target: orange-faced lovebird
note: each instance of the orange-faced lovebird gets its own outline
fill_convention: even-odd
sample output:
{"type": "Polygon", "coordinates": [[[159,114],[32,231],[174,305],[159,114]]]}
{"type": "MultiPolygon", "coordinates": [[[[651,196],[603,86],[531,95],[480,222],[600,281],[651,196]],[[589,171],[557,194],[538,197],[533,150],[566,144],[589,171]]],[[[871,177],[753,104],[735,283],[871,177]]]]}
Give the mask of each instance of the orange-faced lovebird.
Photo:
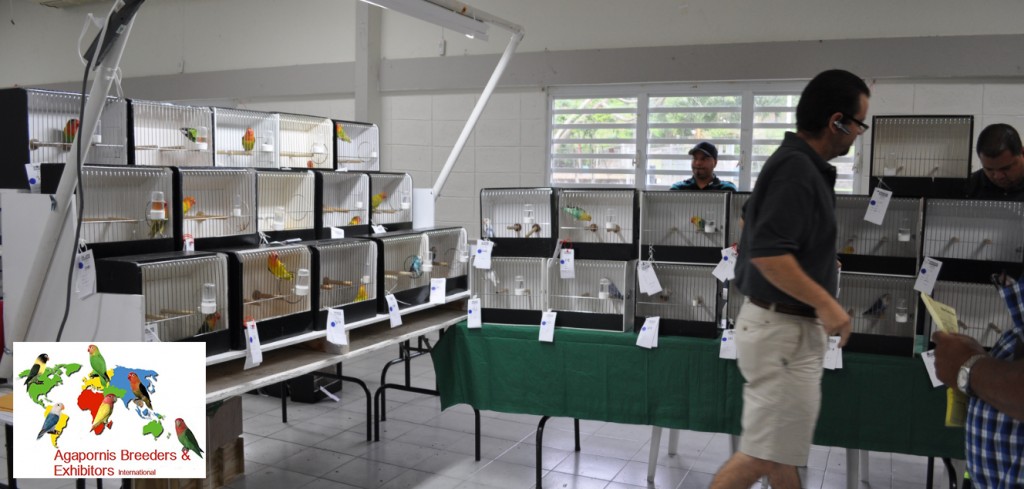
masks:
{"type": "Polygon", "coordinates": [[[37,436],[37,440],[42,438],[45,433],[54,433],[54,430],[60,419],[61,414],[64,407],[63,403],[58,403],[53,405],[44,420],[42,427],[37,436]]]}
{"type": "Polygon", "coordinates": [[[378,207],[387,197],[387,193],[381,191],[380,193],[373,195],[371,199],[371,210],[375,212],[378,207]]]}
{"type": "Polygon", "coordinates": [[[39,376],[45,374],[46,363],[49,359],[47,354],[43,353],[36,358],[27,377],[24,385],[29,386],[34,383],[39,383],[39,376]]]}
{"type": "Polygon", "coordinates": [[[115,402],[116,398],[114,394],[107,394],[104,398],[93,420],[90,431],[94,430],[98,427],[108,422],[113,410],[113,403],[115,402]]]}
{"type": "Polygon", "coordinates": [[[191,196],[185,196],[183,199],[183,215],[187,215],[190,209],[196,206],[196,199],[191,196]]]}
{"type": "Polygon", "coordinates": [[[178,439],[182,446],[182,451],[183,455],[190,451],[194,452],[202,459],[203,450],[199,446],[197,440],[192,432],[181,418],[177,418],[175,421],[175,427],[178,439]]]}
{"type": "Polygon", "coordinates": [[[348,225],[359,225],[361,222],[361,217],[359,216],[355,216],[349,221],[348,225]]]}
{"type": "Polygon", "coordinates": [[[106,363],[104,358],[97,347],[94,345],[89,345],[88,350],[90,357],[90,364],[92,368],[92,372],[90,373],[90,377],[99,377],[103,380],[104,385],[109,384],[110,380],[107,370],[106,363]]]}
{"type": "Polygon", "coordinates": [[[253,129],[251,128],[247,128],[242,138],[242,146],[245,151],[250,151],[253,149],[255,142],[255,137],[253,129]]]}
{"type": "Polygon", "coordinates": [[[338,139],[347,143],[351,143],[351,139],[345,132],[343,125],[339,123],[336,123],[336,135],[338,139]]]}
{"type": "Polygon", "coordinates": [[[203,334],[212,332],[216,330],[216,327],[222,316],[218,310],[213,313],[209,314],[205,316],[202,324],[200,328],[196,334],[203,334]]]}
{"type": "Polygon", "coordinates": [[[62,131],[63,143],[72,143],[80,127],[80,120],[73,118],[67,121],[62,131]]]}
{"type": "Polygon", "coordinates": [[[140,379],[135,372],[129,372],[128,377],[131,389],[137,400],[145,404],[148,409],[153,410],[148,388],[142,384],[140,379]]]}
{"type": "Polygon", "coordinates": [[[283,262],[281,261],[277,252],[271,252],[268,257],[267,268],[277,278],[285,280],[292,280],[293,276],[291,272],[287,270],[287,269],[283,262]]]}

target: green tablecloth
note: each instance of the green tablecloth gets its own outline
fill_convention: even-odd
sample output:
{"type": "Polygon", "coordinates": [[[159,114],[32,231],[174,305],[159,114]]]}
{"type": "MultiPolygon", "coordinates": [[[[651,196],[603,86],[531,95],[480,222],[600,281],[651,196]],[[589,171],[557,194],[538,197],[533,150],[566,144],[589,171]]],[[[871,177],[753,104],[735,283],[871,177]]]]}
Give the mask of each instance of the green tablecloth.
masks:
{"type": "MultiPolygon", "coordinates": [[[[599,331],[556,329],[554,343],[538,342],[538,327],[490,325],[478,330],[468,330],[464,322],[450,329],[434,347],[432,356],[443,409],[463,402],[481,410],[576,418],[734,434],[739,434],[743,380],[734,361],[719,359],[717,340],[676,337],[660,337],[658,349],[646,350],[635,346],[636,335],[599,331]]],[[[932,388],[920,359],[844,353],[842,370],[824,372],[823,402],[814,442],[819,445],[964,459],[964,430],[944,428],[945,388],[932,388]]]]}

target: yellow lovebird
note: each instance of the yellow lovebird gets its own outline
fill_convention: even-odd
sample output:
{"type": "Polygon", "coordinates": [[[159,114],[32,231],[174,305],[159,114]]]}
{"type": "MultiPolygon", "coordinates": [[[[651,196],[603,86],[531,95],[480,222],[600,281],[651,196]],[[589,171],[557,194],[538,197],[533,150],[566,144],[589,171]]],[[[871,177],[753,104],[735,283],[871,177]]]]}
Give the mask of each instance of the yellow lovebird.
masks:
{"type": "Polygon", "coordinates": [[[196,199],[191,196],[187,196],[183,198],[183,215],[187,215],[190,209],[192,209],[196,204],[196,199]]]}
{"type": "Polygon", "coordinates": [[[247,128],[242,138],[242,146],[245,151],[252,151],[255,143],[255,137],[253,129],[251,128],[247,128]]]}
{"type": "Polygon", "coordinates": [[[348,225],[359,225],[361,222],[361,217],[359,216],[355,216],[349,221],[348,225]]]}
{"type": "Polygon", "coordinates": [[[339,123],[336,123],[336,135],[338,139],[347,143],[351,143],[351,139],[349,137],[345,132],[343,125],[339,123]]]}
{"type": "Polygon", "coordinates": [[[272,252],[268,257],[267,268],[277,278],[285,280],[292,280],[293,276],[291,272],[289,272],[283,262],[281,261],[277,252],[272,252]]]}
{"type": "Polygon", "coordinates": [[[368,296],[366,288],[366,284],[361,284],[357,292],[355,299],[356,302],[368,300],[368,296]]]}
{"type": "Polygon", "coordinates": [[[704,225],[704,221],[701,217],[697,216],[693,216],[692,218],[691,216],[690,222],[699,230],[703,230],[704,225]]]}
{"type": "Polygon", "coordinates": [[[101,405],[100,405],[94,418],[93,423],[89,431],[93,431],[100,426],[107,423],[112,412],[113,404],[116,398],[113,394],[107,394],[104,398],[101,405]]]}
{"type": "Polygon", "coordinates": [[[381,192],[372,196],[371,201],[371,211],[375,211],[382,202],[387,198],[387,194],[385,192],[381,192]]]}

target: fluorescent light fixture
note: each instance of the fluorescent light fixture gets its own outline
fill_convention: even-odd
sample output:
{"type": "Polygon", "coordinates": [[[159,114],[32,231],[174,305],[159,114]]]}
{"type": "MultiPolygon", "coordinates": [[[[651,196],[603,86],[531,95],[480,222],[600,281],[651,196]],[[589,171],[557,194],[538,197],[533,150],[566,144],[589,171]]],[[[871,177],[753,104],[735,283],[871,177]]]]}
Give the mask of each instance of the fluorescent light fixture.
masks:
{"type": "Polygon", "coordinates": [[[486,23],[456,12],[426,0],[361,0],[368,4],[402,13],[462,34],[472,39],[488,40],[487,31],[489,27],[486,23]]]}

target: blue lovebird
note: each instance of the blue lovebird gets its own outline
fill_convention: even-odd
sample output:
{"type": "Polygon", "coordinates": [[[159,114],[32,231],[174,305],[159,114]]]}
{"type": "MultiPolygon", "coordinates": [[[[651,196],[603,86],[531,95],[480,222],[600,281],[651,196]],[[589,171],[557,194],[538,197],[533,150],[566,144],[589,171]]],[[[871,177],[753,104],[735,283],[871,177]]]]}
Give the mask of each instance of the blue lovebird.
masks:
{"type": "Polygon", "coordinates": [[[42,427],[37,436],[37,440],[42,438],[44,434],[52,432],[58,423],[60,419],[64,406],[62,403],[58,403],[52,407],[49,413],[44,420],[42,427]]]}
{"type": "Polygon", "coordinates": [[[622,293],[612,281],[609,279],[609,297],[615,299],[623,299],[624,297],[622,293]]]}
{"type": "Polygon", "coordinates": [[[413,256],[411,262],[410,266],[408,271],[414,275],[412,276],[418,277],[422,275],[422,258],[418,256],[413,256]]]}
{"type": "Polygon", "coordinates": [[[891,297],[889,293],[885,293],[879,297],[872,305],[870,308],[863,312],[862,316],[879,319],[884,316],[891,301],[891,297]]]}

